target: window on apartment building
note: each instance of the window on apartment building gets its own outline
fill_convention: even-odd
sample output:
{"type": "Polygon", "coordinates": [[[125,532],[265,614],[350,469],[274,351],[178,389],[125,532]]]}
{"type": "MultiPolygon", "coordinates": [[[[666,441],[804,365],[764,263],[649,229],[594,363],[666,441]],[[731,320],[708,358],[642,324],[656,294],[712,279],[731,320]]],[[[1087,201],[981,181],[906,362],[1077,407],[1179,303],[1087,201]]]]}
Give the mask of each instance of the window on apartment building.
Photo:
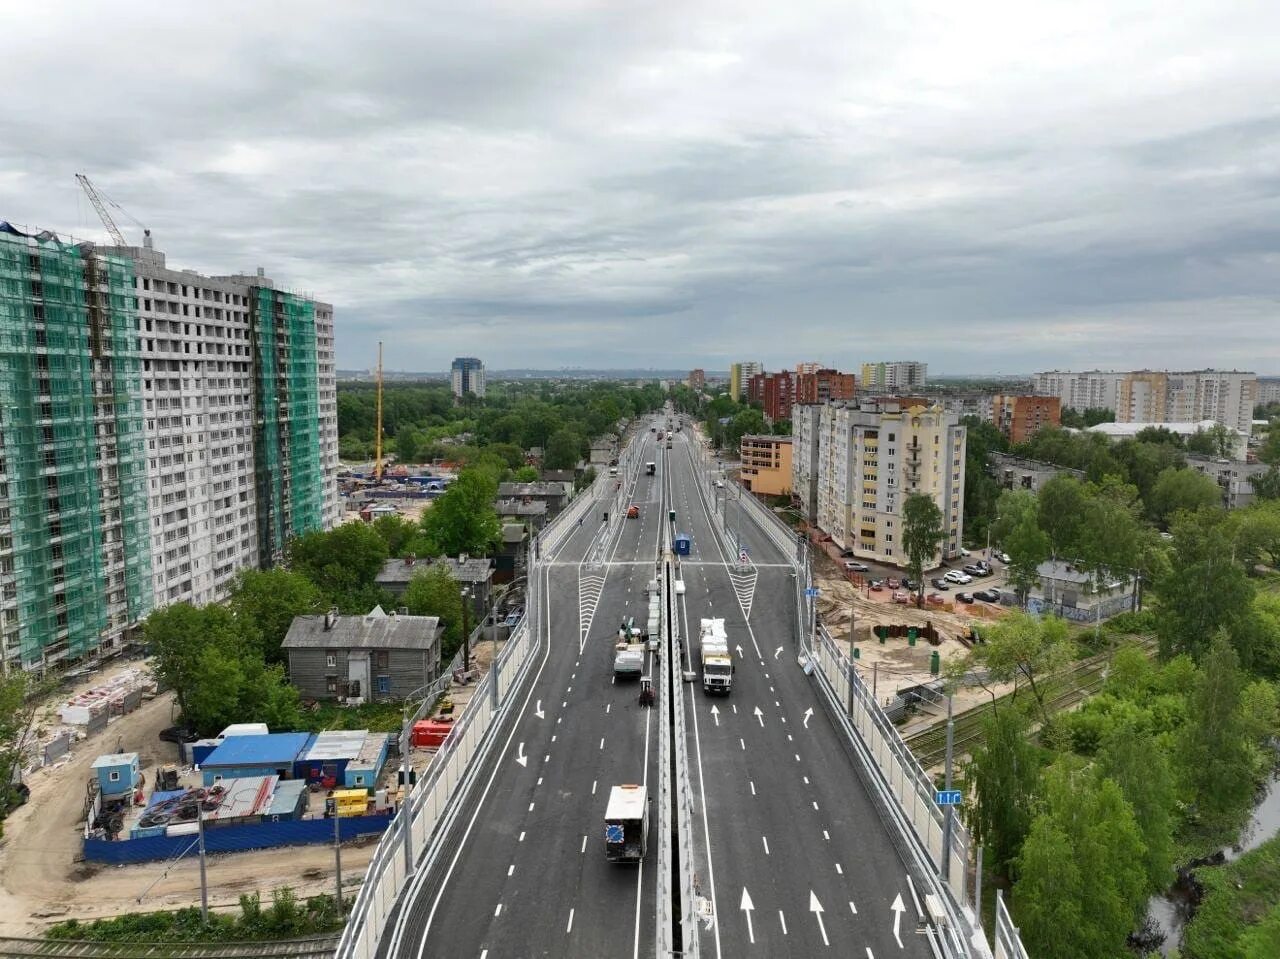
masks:
{"type": "Polygon", "coordinates": [[[337,660],[336,652],[330,651],[326,653],[325,664],[327,668],[336,668],[337,660]]]}

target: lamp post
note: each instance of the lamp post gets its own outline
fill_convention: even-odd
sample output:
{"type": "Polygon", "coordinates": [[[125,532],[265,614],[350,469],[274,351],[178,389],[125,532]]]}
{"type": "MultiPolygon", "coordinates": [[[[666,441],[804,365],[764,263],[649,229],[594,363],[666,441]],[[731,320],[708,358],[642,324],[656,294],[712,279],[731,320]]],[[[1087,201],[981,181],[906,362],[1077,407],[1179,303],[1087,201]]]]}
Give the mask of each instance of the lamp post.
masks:
{"type": "Polygon", "coordinates": [[[401,747],[400,746],[403,774],[403,797],[399,814],[402,821],[403,852],[406,876],[412,874],[414,862],[412,849],[411,822],[412,793],[411,789],[412,773],[410,729],[410,707],[418,695],[430,689],[434,684],[429,682],[406,696],[402,712],[401,747]]]}
{"type": "Polygon", "coordinates": [[[464,653],[463,668],[464,673],[470,673],[470,650],[469,611],[468,607],[469,589],[465,587],[460,592],[462,600],[463,652],[464,653]]]}

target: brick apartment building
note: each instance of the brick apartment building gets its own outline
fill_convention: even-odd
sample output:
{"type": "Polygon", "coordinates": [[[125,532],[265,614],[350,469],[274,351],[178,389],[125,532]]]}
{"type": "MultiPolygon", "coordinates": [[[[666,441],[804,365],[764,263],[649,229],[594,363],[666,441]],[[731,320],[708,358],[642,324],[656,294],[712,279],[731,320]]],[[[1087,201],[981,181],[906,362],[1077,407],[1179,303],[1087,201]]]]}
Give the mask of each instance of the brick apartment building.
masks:
{"type": "Polygon", "coordinates": [[[992,421],[1011,444],[1019,444],[1025,442],[1046,426],[1059,426],[1061,422],[1061,399],[1057,396],[1023,395],[998,394],[992,398],[992,421]]]}
{"type": "Polygon", "coordinates": [[[794,403],[807,405],[824,403],[830,400],[850,400],[854,398],[856,390],[856,376],[851,373],[843,373],[833,369],[824,368],[799,372],[796,378],[794,403]]]}

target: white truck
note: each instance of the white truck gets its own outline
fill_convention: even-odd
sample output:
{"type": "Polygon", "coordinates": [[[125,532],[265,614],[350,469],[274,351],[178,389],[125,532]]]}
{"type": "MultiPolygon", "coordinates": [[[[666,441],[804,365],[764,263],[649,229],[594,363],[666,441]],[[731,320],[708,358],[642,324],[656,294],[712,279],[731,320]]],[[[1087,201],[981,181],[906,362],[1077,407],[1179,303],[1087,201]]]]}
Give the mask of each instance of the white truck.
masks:
{"type": "Polygon", "coordinates": [[[605,816],[605,844],[606,858],[612,862],[641,862],[645,856],[647,845],[648,824],[646,788],[642,785],[620,785],[612,786],[605,816]]]}
{"type": "Polygon", "coordinates": [[[702,683],[704,692],[729,694],[733,681],[734,667],[730,652],[723,618],[703,618],[700,625],[699,647],[702,665],[702,683]]]}

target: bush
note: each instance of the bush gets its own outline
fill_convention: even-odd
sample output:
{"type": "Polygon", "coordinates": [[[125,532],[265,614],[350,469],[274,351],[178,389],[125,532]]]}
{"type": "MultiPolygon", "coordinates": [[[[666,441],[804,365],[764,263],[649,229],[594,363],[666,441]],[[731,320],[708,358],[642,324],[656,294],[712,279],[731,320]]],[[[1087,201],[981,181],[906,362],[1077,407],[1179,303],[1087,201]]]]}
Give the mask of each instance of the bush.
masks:
{"type": "Polygon", "coordinates": [[[1141,635],[1154,634],[1156,627],[1156,619],[1154,611],[1150,609],[1139,611],[1121,612],[1104,623],[1105,630],[1111,633],[1119,635],[1141,635]]]}

